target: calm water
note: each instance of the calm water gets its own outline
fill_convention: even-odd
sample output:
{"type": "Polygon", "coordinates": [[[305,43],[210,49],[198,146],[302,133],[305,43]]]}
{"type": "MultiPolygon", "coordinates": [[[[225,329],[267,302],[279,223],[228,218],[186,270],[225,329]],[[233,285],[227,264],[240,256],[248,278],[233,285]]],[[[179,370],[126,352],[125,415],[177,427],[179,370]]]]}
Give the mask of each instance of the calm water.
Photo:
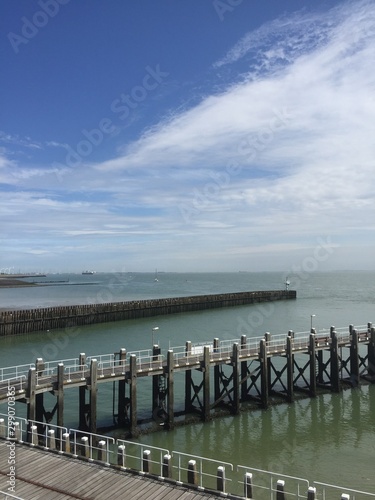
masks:
{"type": "MultiPolygon", "coordinates": [[[[337,395],[326,394],[313,399],[300,400],[291,405],[283,404],[268,409],[243,412],[240,416],[217,419],[205,424],[199,424],[178,428],[174,431],[153,433],[142,437],[142,442],[174,450],[279,472],[285,474],[375,492],[373,465],[375,458],[375,386],[364,386],[356,390],[347,390],[337,395]]],[[[286,333],[291,329],[297,332],[310,330],[311,319],[318,330],[332,326],[363,325],[375,319],[375,273],[360,272],[307,273],[303,276],[290,276],[291,288],[297,290],[297,300],[151,318],[141,320],[95,325],[72,331],[43,332],[17,337],[0,339],[0,366],[29,363],[42,356],[45,360],[76,358],[81,351],[91,355],[116,352],[123,346],[129,351],[151,348],[152,342],[152,327],[159,326],[155,336],[163,349],[184,345],[186,340],[196,341],[211,341],[215,337],[226,339],[238,339],[241,335],[260,336],[268,331],[274,334],[286,333]]],[[[138,274],[54,275],[44,279],[64,281],[52,286],[29,289],[0,289],[0,307],[7,309],[15,309],[80,303],[84,304],[101,302],[239,291],[283,288],[285,277],[281,273],[185,274],[159,273],[157,283],[151,274],[138,274]]],[[[112,394],[109,387],[99,386],[99,424],[111,424],[112,394]]],[[[68,390],[65,417],[67,427],[76,427],[77,394],[68,390]]],[[[140,416],[148,414],[150,403],[150,381],[142,379],[139,383],[140,416]]],[[[176,397],[176,410],[182,403],[182,394],[176,397]]],[[[54,399],[48,395],[46,405],[53,407],[54,399]]],[[[20,416],[25,410],[22,404],[18,408],[20,416]]],[[[176,375],[176,384],[182,384],[176,375]]]]}

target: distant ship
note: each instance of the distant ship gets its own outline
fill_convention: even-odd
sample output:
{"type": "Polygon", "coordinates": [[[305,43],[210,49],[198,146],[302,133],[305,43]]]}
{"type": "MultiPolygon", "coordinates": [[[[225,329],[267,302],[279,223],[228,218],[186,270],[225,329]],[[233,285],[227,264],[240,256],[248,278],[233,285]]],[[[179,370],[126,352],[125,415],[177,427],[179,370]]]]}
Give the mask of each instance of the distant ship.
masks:
{"type": "Polygon", "coordinates": [[[83,275],[90,275],[95,274],[95,271],[85,270],[87,271],[83,271],[82,274],[83,275]]]}

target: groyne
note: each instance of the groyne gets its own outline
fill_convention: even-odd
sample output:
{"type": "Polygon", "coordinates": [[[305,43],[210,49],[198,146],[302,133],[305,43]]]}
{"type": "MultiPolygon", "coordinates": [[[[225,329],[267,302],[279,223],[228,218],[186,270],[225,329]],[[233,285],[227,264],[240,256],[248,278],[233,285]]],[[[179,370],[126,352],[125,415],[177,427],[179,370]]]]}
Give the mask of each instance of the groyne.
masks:
{"type": "Polygon", "coordinates": [[[48,330],[70,328],[99,323],[133,319],[218,308],[238,306],[261,302],[292,299],[296,299],[296,290],[273,290],[271,291],[255,291],[167,298],[82,305],[75,305],[0,312],[0,336],[8,336],[48,330]]]}

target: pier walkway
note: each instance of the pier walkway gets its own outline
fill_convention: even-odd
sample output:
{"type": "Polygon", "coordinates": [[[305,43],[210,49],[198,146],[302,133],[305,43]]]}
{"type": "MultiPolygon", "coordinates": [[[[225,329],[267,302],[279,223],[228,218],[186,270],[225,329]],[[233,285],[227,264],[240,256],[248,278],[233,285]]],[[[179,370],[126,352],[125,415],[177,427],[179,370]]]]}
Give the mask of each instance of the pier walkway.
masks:
{"type": "Polygon", "coordinates": [[[25,500],[41,499],[46,500],[66,500],[77,499],[81,500],[130,499],[135,500],[140,499],[197,500],[218,498],[209,493],[132,473],[124,471],[119,471],[106,467],[61,455],[46,452],[40,449],[21,446],[16,447],[16,458],[15,491],[9,491],[9,472],[8,455],[4,450],[6,445],[3,441],[0,445],[1,451],[0,456],[0,499],[7,498],[11,499],[10,494],[25,500]],[[2,492],[9,493],[8,498],[2,492]]]}
{"type": "Polygon", "coordinates": [[[98,384],[113,383],[113,418],[115,425],[128,429],[130,437],[139,434],[137,411],[137,379],[147,377],[152,385],[152,395],[150,403],[150,418],[161,423],[170,429],[174,428],[176,415],[198,413],[203,421],[209,421],[214,410],[221,409],[238,415],[241,403],[252,401],[264,408],[268,407],[271,398],[280,397],[290,403],[294,401],[295,391],[304,392],[307,396],[314,397],[318,389],[339,392],[344,384],[355,387],[363,381],[375,382],[375,330],[370,322],[363,326],[336,329],[332,327],[326,331],[296,333],[290,330],[287,335],[272,335],[268,332],[262,337],[248,338],[244,335],[239,339],[220,341],[216,338],[211,342],[195,344],[189,341],[183,346],[170,348],[164,355],[157,344],[150,350],[127,353],[125,348],[116,353],[88,356],[82,354],[76,359],[46,362],[39,358],[32,364],[0,368],[0,402],[19,401],[27,404],[27,416],[28,420],[50,423],[57,412],[57,425],[63,427],[64,394],[67,390],[76,388],[79,393],[79,429],[97,433],[98,384]],[[184,410],[175,411],[175,375],[181,373],[184,380],[184,410]],[[56,404],[52,411],[45,411],[43,395],[48,392],[56,396],[56,404]]]}

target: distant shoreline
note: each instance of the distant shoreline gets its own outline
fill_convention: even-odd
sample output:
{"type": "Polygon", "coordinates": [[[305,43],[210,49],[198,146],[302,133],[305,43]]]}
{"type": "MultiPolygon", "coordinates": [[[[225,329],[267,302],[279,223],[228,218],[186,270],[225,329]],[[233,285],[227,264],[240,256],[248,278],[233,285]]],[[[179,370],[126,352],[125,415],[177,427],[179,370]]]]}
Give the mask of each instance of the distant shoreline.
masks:
{"type": "Polygon", "coordinates": [[[36,286],[36,284],[27,282],[21,278],[44,277],[47,275],[37,274],[15,274],[9,275],[3,274],[5,275],[0,275],[0,288],[26,287],[32,286],[36,286]]]}

